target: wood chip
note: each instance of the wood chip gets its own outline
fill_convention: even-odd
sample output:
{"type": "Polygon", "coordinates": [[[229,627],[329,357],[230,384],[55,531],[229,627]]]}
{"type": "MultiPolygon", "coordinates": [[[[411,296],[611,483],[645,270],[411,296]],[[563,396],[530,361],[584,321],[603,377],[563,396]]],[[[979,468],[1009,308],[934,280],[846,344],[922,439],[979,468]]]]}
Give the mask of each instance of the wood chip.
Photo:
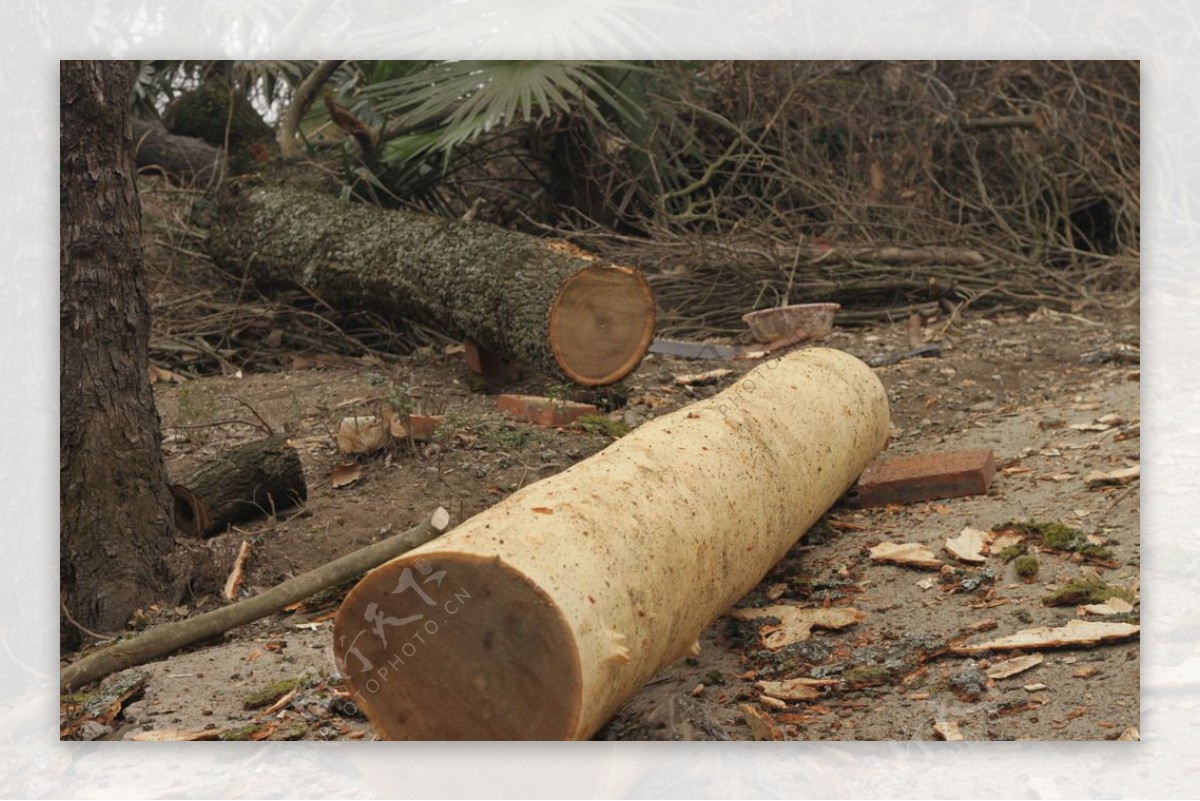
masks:
{"type": "Polygon", "coordinates": [[[1033,684],[1024,685],[1023,689],[1028,692],[1033,693],[1041,691],[1047,689],[1047,685],[1043,683],[1031,683],[1033,684]]]}
{"type": "Polygon", "coordinates": [[[353,462],[336,465],[330,472],[330,479],[332,487],[336,489],[349,486],[357,482],[362,476],[362,466],[353,462]]]}
{"type": "Polygon", "coordinates": [[[674,381],[676,385],[683,386],[691,386],[712,384],[734,373],[734,370],[726,368],[719,368],[700,373],[675,376],[674,381]]]}
{"type": "Polygon", "coordinates": [[[957,538],[947,540],[944,547],[953,556],[960,561],[977,564],[984,563],[986,559],[982,552],[986,544],[987,532],[970,527],[965,527],[957,538]]]}
{"type": "Polygon", "coordinates": [[[870,549],[870,559],[877,563],[890,563],[927,569],[940,569],[943,565],[926,545],[919,543],[900,543],[884,542],[870,549]]]}
{"type": "Polygon", "coordinates": [[[336,443],[341,452],[347,454],[367,454],[379,450],[389,443],[391,436],[389,432],[390,419],[385,419],[372,415],[346,417],[341,420],[336,436],[336,443]]]}
{"type": "Polygon", "coordinates": [[[1099,643],[1127,639],[1139,634],[1141,626],[1125,623],[1113,623],[1072,620],[1062,627],[1041,627],[1022,630],[1012,635],[979,643],[951,645],[948,652],[956,654],[974,654],[984,651],[995,650],[1036,649],[1070,646],[1093,646],[1099,643]]]}
{"type": "Polygon", "coordinates": [[[136,741],[196,741],[215,740],[225,733],[226,729],[215,728],[192,731],[178,730],[153,730],[134,734],[129,739],[136,741]]]}
{"type": "Polygon", "coordinates": [[[1131,467],[1108,472],[1094,471],[1084,477],[1085,482],[1089,488],[1124,485],[1140,478],[1140,464],[1131,467]]]}
{"type": "Polygon", "coordinates": [[[752,738],[758,741],[776,741],[781,739],[779,731],[769,716],[751,705],[747,704],[740,704],[739,708],[743,714],[749,727],[752,738]]]}
{"type": "Polygon", "coordinates": [[[763,694],[759,696],[759,703],[764,707],[778,711],[787,710],[787,704],[784,700],[763,694]]]}
{"type": "Polygon", "coordinates": [[[994,555],[999,553],[1005,549],[1019,545],[1023,540],[1023,536],[1012,532],[1005,532],[995,536],[988,546],[988,552],[994,555]]]}
{"type": "Polygon", "coordinates": [[[225,584],[222,593],[226,600],[234,602],[243,579],[245,566],[250,554],[251,549],[248,541],[243,540],[241,544],[233,566],[225,584]]]}
{"type": "Polygon", "coordinates": [[[779,681],[759,681],[754,686],[764,695],[787,701],[798,701],[815,700],[822,695],[821,689],[836,683],[836,681],[806,678],[797,678],[779,681]]]}
{"type": "Polygon", "coordinates": [[[813,628],[841,629],[864,619],[865,615],[859,610],[847,607],[820,608],[802,608],[786,605],[775,605],[756,608],[739,608],[731,610],[729,616],[742,620],[750,620],[766,617],[774,617],[780,620],[779,626],[764,626],[760,632],[760,641],[765,648],[776,650],[790,644],[807,640],[813,628]]]}
{"type": "Polygon", "coordinates": [[[1076,678],[1090,678],[1098,672],[1098,668],[1094,665],[1085,665],[1073,670],[1071,675],[1076,678]]]}
{"type": "Polygon", "coordinates": [[[1078,608],[1087,614],[1106,616],[1111,615],[1130,613],[1133,609],[1133,605],[1124,599],[1118,597],[1114,597],[1103,603],[1099,604],[1089,604],[1078,608]]]}
{"type": "Polygon", "coordinates": [[[961,732],[957,723],[952,721],[938,721],[933,724],[933,729],[940,739],[947,741],[963,741],[965,739],[961,732]]]}
{"type": "Polygon", "coordinates": [[[1134,726],[1126,728],[1117,739],[1119,741],[1140,741],[1140,732],[1139,728],[1134,726]]]}
{"type": "Polygon", "coordinates": [[[1025,671],[1043,662],[1045,657],[1041,654],[1031,654],[1002,661],[994,664],[986,670],[986,675],[993,679],[1003,679],[1025,671]]]}

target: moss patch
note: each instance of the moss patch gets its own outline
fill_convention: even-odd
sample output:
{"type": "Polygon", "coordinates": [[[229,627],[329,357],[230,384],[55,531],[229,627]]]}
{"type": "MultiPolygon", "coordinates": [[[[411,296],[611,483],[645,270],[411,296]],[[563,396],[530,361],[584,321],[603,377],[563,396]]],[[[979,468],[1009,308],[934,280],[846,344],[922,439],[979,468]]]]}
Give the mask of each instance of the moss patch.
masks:
{"type": "Polygon", "coordinates": [[[1043,605],[1050,606],[1064,606],[1102,603],[1112,598],[1117,597],[1132,603],[1133,599],[1132,593],[1126,589],[1114,586],[1098,579],[1078,579],[1061,587],[1052,593],[1042,598],[1043,605]]]}
{"type": "Polygon", "coordinates": [[[1025,579],[1029,579],[1037,575],[1040,566],[1036,557],[1031,555],[1017,557],[1013,562],[1014,568],[1018,576],[1025,579]]]}
{"type": "Polygon", "coordinates": [[[846,671],[842,677],[847,684],[858,686],[865,686],[883,684],[891,678],[891,670],[884,666],[859,666],[846,671]]]}
{"type": "Polygon", "coordinates": [[[574,422],[574,427],[589,433],[601,434],[616,439],[629,433],[631,429],[623,422],[619,420],[615,420],[603,415],[582,415],[574,422]]]}
{"type": "Polygon", "coordinates": [[[1084,532],[1056,521],[1030,521],[1022,523],[1007,523],[1000,527],[1001,530],[1011,530],[1022,534],[1038,542],[1043,548],[1063,552],[1078,553],[1087,558],[1101,560],[1108,560],[1112,558],[1111,549],[1089,542],[1084,532]]]}

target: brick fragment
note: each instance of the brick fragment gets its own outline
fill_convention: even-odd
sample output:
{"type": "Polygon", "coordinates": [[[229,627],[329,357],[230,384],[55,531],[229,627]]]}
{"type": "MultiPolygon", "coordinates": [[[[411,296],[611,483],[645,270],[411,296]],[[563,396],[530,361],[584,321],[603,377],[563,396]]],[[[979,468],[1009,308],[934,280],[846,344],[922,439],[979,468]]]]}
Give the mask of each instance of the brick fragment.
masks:
{"type": "Polygon", "coordinates": [[[991,449],[980,449],[896,457],[874,461],[862,472],[857,485],[859,504],[864,507],[915,503],[941,498],[986,494],[997,469],[991,449]]]}
{"type": "Polygon", "coordinates": [[[498,408],[517,419],[544,426],[560,427],[569,425],[581,416],[598,414],[600,410],[595,405],[561,400],[538,396],[501,394],[498,401],[498,408]]]}

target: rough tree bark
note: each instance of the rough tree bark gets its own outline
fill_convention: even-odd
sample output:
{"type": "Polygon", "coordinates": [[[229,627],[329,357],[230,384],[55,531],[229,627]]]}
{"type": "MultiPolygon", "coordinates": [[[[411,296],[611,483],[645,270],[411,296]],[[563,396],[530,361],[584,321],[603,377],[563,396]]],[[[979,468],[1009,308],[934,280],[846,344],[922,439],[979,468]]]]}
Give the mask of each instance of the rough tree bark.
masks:
{"type": "Polygon", "coordinates": [[[250,277],[262,286],[302,287],[336,308],[372,310],[387,317],[416,320],[538,370],[567,377],[586,386],[619,381],[639,364],[653,336],[655,309],[651,291],[638,270],[605,263],[563,242],[554,243],[480,222],[447,220],[422,214],[381,210],[283,186],[248,187],[224,197],[209,239],[209,252],[219,264],[250,277]]]}
{"type": "MultiPolygon", "coordinates": [[[[134,181],[133,142],[127,114],[134,65],[115,61],[64,61],[61,66],[60,219],[60,378],[61,382],[60,479],[60,576],[64,607],[77,622],[92,629],[118,629],[138,606],[164,595],[172,580],[164,558],[173,550],[172,501],[161,451],[159,419],[148,379],[149,308],[144,284],[140,229],[140,205],[134,181]]],[[[65,619],[60,627],[60,644],[69,648],[78,643],[78,633],[65,619]]]]}

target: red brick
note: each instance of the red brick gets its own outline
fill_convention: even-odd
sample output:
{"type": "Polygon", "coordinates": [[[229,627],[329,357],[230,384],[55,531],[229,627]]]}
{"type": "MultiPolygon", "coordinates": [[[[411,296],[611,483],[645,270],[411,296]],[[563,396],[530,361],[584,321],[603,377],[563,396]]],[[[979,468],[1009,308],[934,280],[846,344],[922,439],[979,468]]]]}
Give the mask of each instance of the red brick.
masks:
{"type": "Polygon", "coordinates": [[[499,409],[518,419],[539,425],[559,427],[569,425],[581,416],[598,414],[598,409],[595,405],[559,400],[538,396],[501,394],[498,401],[499,409]]]}
{"type": "Polygon", "coordinates": [[[987,493],[995,473],[994,455],[990,449],[924,454],[877,460],[868,465],[860,477],[857,485],[859,505],[866,507],[913,503],[936,499],[987,493]]]}

